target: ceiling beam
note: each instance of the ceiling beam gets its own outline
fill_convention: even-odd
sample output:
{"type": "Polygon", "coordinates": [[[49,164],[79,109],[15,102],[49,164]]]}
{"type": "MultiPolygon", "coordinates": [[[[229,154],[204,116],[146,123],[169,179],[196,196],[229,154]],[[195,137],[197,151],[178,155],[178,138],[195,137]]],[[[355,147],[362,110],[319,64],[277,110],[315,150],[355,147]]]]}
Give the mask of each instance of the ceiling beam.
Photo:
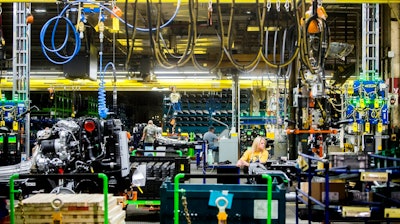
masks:
{"type": "MultiPolygon", "coordinates": [[[[400,3],[400,0],[323,0],[324,5],[325,4],[355,4],[370,3],[379,4],[400,3]]],[[[58,1],[52,0],[1,0],[1,3],[28,2],[33,3],[55,3],[58,1]]],[[[240,4],[245,4],[243,3],[250,4],[254,3],[257,1],[243,0],[235,0],[235,3],[240,4]]],[[[162,0],[162,3],[176,3],[179,1],[175,0],[162,0]]],[[[220,0],[220,3],[227,4],[227,3],[231,3],[234,1],[232,0],[220,0]]],[[[209,3],[209,0],[198,0],[199,3],[209,3]]],[[[125,3],[125,0],[116,0],[117,3],[125,3]]],[[[188,3],[188,0],[181,0],[181,3],[185,4],[188,3]]],[[[146,0],[138,0],[138,3],[146,3],[146,0]]],[[[277,0],[270,0],[271,4],[277,2],[277,0]]],[[[128,2],[133,3],[136,1],[134,0],[128,0],[128,2]]],[[[216,0],[211,1],[215,4],[216,0]]]]}

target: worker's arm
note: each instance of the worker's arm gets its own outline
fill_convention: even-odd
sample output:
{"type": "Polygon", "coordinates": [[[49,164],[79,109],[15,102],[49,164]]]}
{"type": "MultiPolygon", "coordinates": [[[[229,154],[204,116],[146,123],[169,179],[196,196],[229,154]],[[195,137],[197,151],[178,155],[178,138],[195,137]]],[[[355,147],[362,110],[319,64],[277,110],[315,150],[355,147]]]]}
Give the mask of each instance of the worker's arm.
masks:
{"type": "Polygon", "coordinates": [[[247,150],[243,155],[238,161],[236,165],[238,167],[240,167],[249,166],[249,162],[247,161],[250,161],[250,150],[247,150]]]}
{"type": "Polygon", "coordinates": [[[141,138],[141,142],[142,140],[143,142],[146,135],[146,131],[147,133],[146,127],[143,131],[143,134],[141,138]]]}

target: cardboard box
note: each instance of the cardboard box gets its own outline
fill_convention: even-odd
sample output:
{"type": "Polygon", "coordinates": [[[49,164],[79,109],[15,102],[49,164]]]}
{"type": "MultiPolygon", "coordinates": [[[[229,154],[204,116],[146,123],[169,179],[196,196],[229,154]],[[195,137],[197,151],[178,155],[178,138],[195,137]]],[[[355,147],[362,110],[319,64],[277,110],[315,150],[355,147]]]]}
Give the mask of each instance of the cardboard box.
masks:
{"type": "MultiPolygon", "coordinates": [[[[345,183],[340,183],[334,182],[336,183],[329,183],[329,198],[330,202],[336,202],[341,201],[346,199],[345,188],[345,183]]],[[[325,183],[323,182],[311,182],[311,196],[318,200],[322,202],[325,200],[325,183]]],[[[301,190],[305,192],[306,193],[308,193],[308,182],[301,182],[300,184],[301,190]]],[[[307,200],[304,196],[303,199],[307,200]]]]}

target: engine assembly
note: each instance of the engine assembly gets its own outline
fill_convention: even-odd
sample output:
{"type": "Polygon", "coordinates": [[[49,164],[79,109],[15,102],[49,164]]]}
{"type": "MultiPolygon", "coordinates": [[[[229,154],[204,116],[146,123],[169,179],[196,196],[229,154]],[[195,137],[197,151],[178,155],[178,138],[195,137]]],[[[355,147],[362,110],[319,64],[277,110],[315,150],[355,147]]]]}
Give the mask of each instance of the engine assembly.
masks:
{"type": "MultiPolygon", "coordinates": [[[[126,131],[123,131],[123,126],[120,120],[116,119],[103,120],[95,118],[80,118],[74,119],[60,120],[52,127],[37,132],[37,141],[35,144],[32,161],[31,173],[46,174],[81,173],[105,173],[109,178],[109,186],[117,189],[118,183],[125,182],[129,183],[129,175],[130,171],[129,162],[129,158],[128,139],[126,131]]],[[[82,191],[78,186],[83,184],[86,180],[68,185],[71,190],[78,191],[82,191]]]]}

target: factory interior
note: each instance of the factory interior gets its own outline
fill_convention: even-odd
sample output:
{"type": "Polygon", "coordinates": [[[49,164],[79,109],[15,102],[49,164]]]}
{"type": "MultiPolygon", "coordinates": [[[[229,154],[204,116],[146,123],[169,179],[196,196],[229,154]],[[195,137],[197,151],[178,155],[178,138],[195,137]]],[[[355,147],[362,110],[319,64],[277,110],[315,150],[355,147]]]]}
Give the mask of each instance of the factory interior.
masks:
{"type": "Polygon", "coordinates": [[[400,0],[81,0],[0,0],[0,224],[76,224],[185,223],[202,224],[217,223],[221,224],[368,223],[400,223],[400,119],[399,96],[400,72],[400,0]]]}

